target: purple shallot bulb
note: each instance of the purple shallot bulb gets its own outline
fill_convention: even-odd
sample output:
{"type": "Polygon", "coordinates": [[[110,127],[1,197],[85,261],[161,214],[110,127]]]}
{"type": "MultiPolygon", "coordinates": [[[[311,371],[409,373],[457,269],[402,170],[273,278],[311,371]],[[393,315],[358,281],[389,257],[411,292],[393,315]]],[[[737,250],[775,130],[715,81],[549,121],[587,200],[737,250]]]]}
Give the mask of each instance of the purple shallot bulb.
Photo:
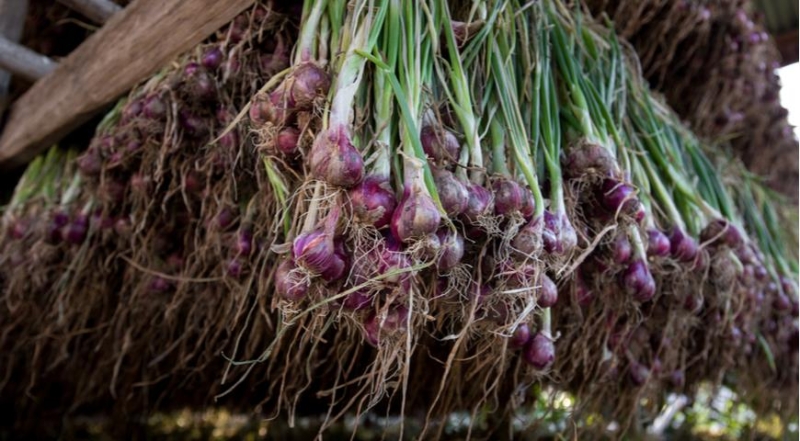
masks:
{"type": "Polygon", "coordinates": [[[669,238],[659,230],[654,228],[648,229],[648,247],[647,251],[649,255],[661,257],[669,256],[671,248],[671,244],[669,238]]]}
{"type": "Polygon", "coordinates": [[[303,233],[296,237],[293,243],[293,253],[298,265],[311,271],[318,274],[327,270],[332,264],[334,253],[333,237],[322,229],[318,229],[310,232],[303,233]]]}
{"type": "Polygon", "coordinates": [[[495,180],[493,184],[495,213],[504,216],[508,216],[521,211],[524,201],[524,193],[522,188],[516,181],[502,177],[501,179],[495,180]]]}
{"type": "Polygon", "coordinates": [[[671,250],[670,250],[672,257],[681,262],[692,262],[697,258],[698,252],[698,246],[697,242],[678,227],[674,227],[671,232],[670,237],[671,250]]]}
{"type": "Polygon", "coordinates": [[[550,277],[545,274],[541,274],[539,281],[539,288],[537,294],[537,305],[543,308],[549,308],[554,306],[558,300],[558,290],[556,284],[550,277]]]}
{"type": "Polygon", "coordinates": [[[524,350],[524,360],[533,367],[538,370],[546,370],[552,365],[555,359],[555,348],[551,337],[547,336],[542,332],[538,332],[527,343],[524,350]]]}
{"type": "Polygon", "coordinates": [[[440,256],[437,262],[437,268],[441,271],[447,271],[453,268],[459,264],[464,256],[465,246],[463,237],[456,232],[454,232],[448,229],[438,231],[437,235],[439,239],[441,248],[440,256]]]}
{"type": "Polygon", "coordinates": [[[420,134],[420,138],[423,149],[427,156],[438,162],[447,161],[454,161],[458,159],[460,147],[458,140],[454,134],[448,130],[442,129],[438,130],[432,126],[428,125],[423,128],[420,134]]]}
{"type": "Polygon", "coordinates": [[[462,215],[469,224],[478,225],[480,217],[491,215],[494,210],[494,203],[491,192],[482,186],[477,184],[471,184],[468,189],[469,195],[467,206],[462,215]]]}
{"type": "Polygon", "coordinates": [[[202,65],[206,68],[213,71],[219,68],[222,63],[224,56],[219,46],[214,46],[209,48],[203,53],[201,61],[202,65]]]}
{"type": "Polygon", "coordinates": [[[275,274],[275,289],[278,294],[287,300],[295,302],[302,300],[308,293],[308,286],[303,279],[302,275],[296,269],[296,265],[290,260],[284,260],[277,268],[275,274]]]}
{"type": "Polygon", "coordinates": [[[537,256],[541,251],[543,247],[543,242],[544,222],[542,217],[537,217],[526,224],[517,234],[513,239],[511,244],[513,248],[523,259],[537,256]]]}
{"type": "Polygon", "coordinates": [[[634,208],[634,201],[636,201],[636,189],[629,184],[612,179],[607,179],[603,182],[602,189],[602,196],[601,201],[604,207],[611,212],[615,213],[621,209],[634,208]]]}
{"type": "Polygon", "coordinates": [[[462,213],[467,207],[469,200],[469,194],[466,185],[451,172],[445,169],[433,168],[434,182],[443,207],[448,216],[456,216],[462,213]]]}
{"type": "Polygon", "coordinates": [[[63,237],[66,242],[75,245],[79,245],[83,243],[87,235],[89,224],[89,217],[85,214],[79,214],[66,226],[66,230],[63,234],[63,237]]]}
{"type": "Polygon", "coordinates": [[[358,184],[364,177],[364,162],[362,156],[350,141],[350,137],[343,128],[332,128],[321,132],[316,138],[312,147],[309,160],[310,169],[313,177],[334,186],[350,188],[358,184]]]}
{"type": "Polygon", "coordinates": [[[377,229],[381,229],[389,225],[396,207],[397,203],[395,196],[387,179],[377,176],[369,176],[355,187],[349,191],[350,201],[355,218],[361,223],[374,226],[377,229]]]}
{"type": "Polygon", "coordinates": [[[441,215],[433,200],[418,182],[406,186],[403,197],[394,212],[392,217],[391,228],[392,234],[402,242],[406,243],[434,234],[438,228],[441,221],[441,215]]]}
{"type": "Polygon", "coordinates": [[[623,273],[621,283],[625,292],[639,302],[645,302],[649,300],[654,296],[656,288],[654,280],[651,273],[644,260],[638,259],[633,261],[623,273]]]}
{"type": "Polygon", "coordinates": [[[297,107],[301,109],[307,109],[311,107],[317,98],[327,96],[331,83],[330,76],[320,67],[316,63],[308,62],[295,67],[291,75],[287,80],[291,82],[291,97],[297,107]]]}
{"type": "Polygon", "coordinates": [[[523,348],[527,344],[530,339],[530,330],[528,324],[522,322],[515,330],[510,339],[509,344],[512,348],[523,348]]]}
{"type": "Polygon", "coordinates": [[[633,252],[631,244],[626,234],[623,233],[616,236],[614,240],[612,245],[612,249],[613,259],[616,264],[623,264],[629,261],[631,257],[633,252]]]}
{"type": "Polygon", "coordinates": [[[293,127],[285,127],[278,133],[276,141],[276,147],[279,152],[287,156],[294,156],[299,150],[300,131],[293,127]]]}

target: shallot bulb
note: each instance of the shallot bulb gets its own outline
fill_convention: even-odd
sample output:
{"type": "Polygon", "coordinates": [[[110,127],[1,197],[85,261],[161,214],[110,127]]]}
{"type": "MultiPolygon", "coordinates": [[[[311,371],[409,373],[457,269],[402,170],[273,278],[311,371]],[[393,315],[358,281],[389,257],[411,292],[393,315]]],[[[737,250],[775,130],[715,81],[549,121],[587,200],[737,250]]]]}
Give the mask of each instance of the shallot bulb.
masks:
{"type": "Polygon", "coordinates": [[[405,188],[403,197],[393,214],[391,228],[393,235],[402,242],[406,243],[434,234],[438,228],[441,220],[441,216],[433,200],[419,184],[415,182],[405,188]]]}
{"type": "Polygon", "coordinates": [[[381,229],[389,225],[396,207],[397,203],[395,196],[387,179],[377,176],[369,176],[355,187],[349,191],[350,201],[354,215],[358,221],[364,224],[371,225],[378,229],[381,229]]]}
{"type": "Polygon", "coordinates": [[[318,134],[315,140],[310,154],[309,163],[312,175],[316,178],[334,186],[350,188],[358,184],[364,177],[364,162],[362,156],[350,141],[350,136],[344,128],[331,128],[318,134]]]}
{"type": "Polygon", "coordinates": [[[469,194],[466,185],[461,181],[451,172],[445,169],[438,169],[434,168],[433,171],[435,185],[443,207],[448,216],[456,216],[464,212],[467,207],[469,200],[469,194]]]}
{"type": "Polygon", "coordinates": [[[524,354],[524,358],[526,362],[538,370],[546,370],[552,365],[555,359],[555,349],[552,338],[541,332],[539,332],[530,339],[525,347],[524,354]]]}
{"type": "Polygon", "coordinates": [[[448,160],[453,161],[458,159],[460,147],[458,140],[452,132],[443,129],[439,130],[430,125],[422,128],[420,138],[423,149],[426,154],[435,161],[440,162],[448,160]]]}

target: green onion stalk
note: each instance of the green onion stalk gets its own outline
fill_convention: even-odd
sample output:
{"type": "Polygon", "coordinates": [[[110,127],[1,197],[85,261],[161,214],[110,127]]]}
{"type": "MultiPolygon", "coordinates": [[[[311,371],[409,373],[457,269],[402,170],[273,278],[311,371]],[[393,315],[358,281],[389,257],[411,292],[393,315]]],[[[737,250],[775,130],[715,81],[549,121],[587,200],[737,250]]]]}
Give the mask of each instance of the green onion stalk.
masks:
{"type": "MultiPolygon", "coordinates": [[[[534,10],[537,16],[537,35],[530,51],[535,54],[534,76],[530,92],[534,102],[531,124],[532,130],[538,125],[538,133],[534,147],[540,152],[548,174],[550,190],[550,205],[544,216],[543,247],[549,253],[558,255],[570,253],[577,246],[577,234],[567,215],[564,194],[564,185],[561,166],[562,150],[562,131],[558,109],[557,87],[551,64],[552,54],[550,32],[544,24],[544,16],[539,5],[534,10]]],[[[528,21],[523,21],[523,26],[527,28],[528,21]]]]}
{"type": "Polygon", "coordinates": [[[328,49],[327,44],[320,41],[320,28],[324,22],[326,28],[343,32],[342,13],[336,11],[342,11],[346,4],[343,0],[326,0],[314,1],[306,0],[304,4],[303,21],[298,42],[295,48],[293,64],[285,78],[273,91],[265,94],[257,94],[252,101],[249,114],[252,125],[256,128],[291,126],[299,112],[313,111],[328,93],[330,86],[330,78],[325,65],[328,49]],[[331,13],[326,15],[326,9],[331,13]]]}
{"type": "Polygon", "coordinates": [[[395,71],[399,49],[395,39],[400,30],[399,3],[393,2],[388,5],[388,12],[375,49],[380,48],[383,53],[383,62],[386,68],[377,68],[372,71],[373,88],[371,97],[374,102],[372,108],[372,124],[373,130],[371,146],[365,161],[365,179],[349,191],[349,197],[355,220],[361,224],[381,230],[389,227],[397,204],[396,194],[391,180],[392,172],[392,159],[397,157],[395,149],[397,124],[393,116],[395,110],[394,97],[391,81],[391,74],[395,71]]]}
{"type": "MultiPolygon", "coordinates": [[[[343,57],[340,63],[334,63],[337,67],[330,108],[316,137],[307,159],[311,178],[315,179],[314,195],[310,203],[299,235],[295,237],[292,248],[294,263],[313,276],[320,276],[327,282],[338,280],[345,275],[348,258],[340,239],[336,237],[338,224],[342,215],[341,196],[337,189],[347,190],[361,183],[364,173],[364,164],[361,152],[353,143],[357,141],[353,128],[354,104],[362,83],[366,60],[360,53],[370,53],[375,45],[387,10],[387,3],[365,0],[354,3],[352,12],[347,15],[341,30],[340,46],[337,50],[343,57]],[[325,218],[318,221],[322,200],[327,200],[324,189],[332,190],[336,198],[329,208],[325,218]]],[[[293,273],[294,268],[286,268],[287,277],[293,273]]]]}
{"type": "Polygon", "coordinates": [[[553,75],[557,75],[562,101],[560,105],[562,115],[571,130],[578,134],[579,140],[573,143],[567,154],[564,172],[570,178],[581,178],[588,174],[598,174],[602,178],[622,179],[622,174],[617,159],[617,146],[611,143],[603,121],[604,116],[601,110],[601,103],[597,102],[582,71],[580,61],[584,59],[575,35],[576,30],[564,13],[555,9],[563,6],[560,2],[550,1],[547,10],[547,25],[550,30],[554,63],[553,75]]]}
{"type": "Polygon", "coordinates": [[[401,120],[399,126],[402,161],[403,190],[400,200],[391,220],[391,230],[394,237],[405,244],[420,243],[435,254],[438,240],[435,235],[442,220],[442,209],[430,167],[422,146],[420,125],[422,121],[423,101],[423,86],[429,84],[432,76],[433,62],[432,52],[433,41],[436,37],[429,25],[430,16],[423,11],[425,3],[407,2],[398,2],[398,6],[390,8],[393,13],[399,12],[398,17],[392,17],[391,21],[400,21],[400,32],[389,41],[389,45],[397,45],[398,61],[395,66],[398,87],[394,90],[397,103],[400,108],[401,120]]]}

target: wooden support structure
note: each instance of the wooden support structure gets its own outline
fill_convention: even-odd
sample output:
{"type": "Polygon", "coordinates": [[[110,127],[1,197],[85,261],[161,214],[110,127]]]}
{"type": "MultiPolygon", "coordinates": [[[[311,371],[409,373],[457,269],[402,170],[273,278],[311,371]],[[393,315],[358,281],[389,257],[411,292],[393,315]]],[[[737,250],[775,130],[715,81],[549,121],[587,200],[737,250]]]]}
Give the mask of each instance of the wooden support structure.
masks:
{"type": "Polygon", "coordinates": [[[195,46],[213,32],[230,21],[239,13],[252,4],[255,0],[134,0],[131,4],[115,15],[98,31],[61,62],[51,74],[40,80],[24,95],[13,104],[9,119],[0,138],[0,169],[7,169],[22,165],[79,125],[85,122],[140,81],[151,75],[181,53],[195,46]]]}
{"type": "Polygon", "coordinates": [[[798,29],[794,29],[775,36],[775,42],[778,49],[781,54],[781,65],[784,66],[798,62],[800,49],[800,44],[798,38],[798,29]]]}
{"type": "Polygon", "coordinates": [[[0,68],[15,75],[19,76],[30,81],[35,81],[47,75],[57,67],[57,63],[47,57],[37,53],[4,37],[0,36],[0,68]]]}
{"type": "Polygon", "coordinates": [[[57,0],[61,3],[79,13],[83,15],[87,18],[96,23],[102,24],[106,22],[116,13],[122,10],[120,6],[110,0],[57,0]]]}
{"type": "MultiPolygon", "coordinates": [[[[14,43],[18,43],[21,39],[28,7],[28,0],[0,0],[0,37],[3,37],[14,43]]],[[[0,118],[4,114],[9,102],[8,92],[11,76],[10,72],[0,71],[0,118]]]]}

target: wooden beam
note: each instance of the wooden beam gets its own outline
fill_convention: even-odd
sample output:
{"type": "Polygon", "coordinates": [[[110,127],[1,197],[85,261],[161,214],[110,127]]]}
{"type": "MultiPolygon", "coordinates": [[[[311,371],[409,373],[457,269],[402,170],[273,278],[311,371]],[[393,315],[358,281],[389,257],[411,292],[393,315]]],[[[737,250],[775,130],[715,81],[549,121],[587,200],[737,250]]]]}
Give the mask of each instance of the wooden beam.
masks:
{"type": "Polygon", "coordinates": [[[4,37],[0,36],[0,68],[31,81],[35,81],[45,76],[51,72],[57,67],[57,63],[47,57],[37,53],[4,37]]]}
{"type": "Polygon", "coordinates": [[[137,83],[151,75],[178,55],[194,46],[252,4],[254,0],[136,0],[111,18],[105,25],[62,61],[52,73],[39,81],[12,106],[9,120],[0,139],[0,169],[6,169],[25,163],[74,128],[90,118],[137,83]]]}
{"type": "MultiPolygon", "coordinates": [[[[28,0],[0,0],[0,35],[15,43],[20,41],[22,34],[28,7],[28,0]]],[[[11,74],[8,72],[0,71],[0,120],[9,103],[8,89],[10,84],[11,74]]]]}
{"type": "Polygon", "coordinates": [[[73,10],[83,15],[87,18],[96,23],[102,24],[106,22],[116,13],[123,9],[118,5],[109,0],[57,0],[61,3],[73,10]]]}
{"type": "Polygon", "coordinates": [[[800,47],[798,40],[798,29],[794,29],[775,36],[775,43],[781,55],[781,66],[784,66],[798,62],[800,47]]]}

